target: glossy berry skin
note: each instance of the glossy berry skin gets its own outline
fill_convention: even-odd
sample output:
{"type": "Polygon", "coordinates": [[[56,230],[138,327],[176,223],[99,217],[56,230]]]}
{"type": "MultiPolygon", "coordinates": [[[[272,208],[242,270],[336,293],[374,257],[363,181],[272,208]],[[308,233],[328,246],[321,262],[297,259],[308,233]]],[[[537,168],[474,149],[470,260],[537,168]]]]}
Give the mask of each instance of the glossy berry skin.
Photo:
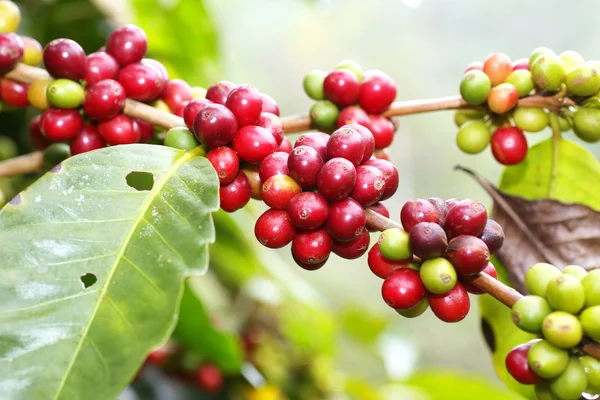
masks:
{"type": "Polygon", "coordinates": [[[235,117],[231,111],[227,107],[217,104],[212,104],[203,108],[196,116],[194,122],[193,131],[199,141],[204,144],[212,148],[224,146],[230,143],[236,134],[238,127],[235,117]]]}
{"type": "Polygon", "coordinates": [[[370,205],[366,208],[374,211],[379,214],[385,216],[383,217],[389,218],[390,214],[388,209],[383,203],[379,202],[376,203],[371,205],[370,205]]]}
{"type": "Polygon", "coordinates": [[[429,293],[428,298],[429,304],[431,309],[438,318],[443,321],[449,323],[459,322],[466,317],[470,309],[470,302],[468,294],[461,283],[457,282],[453,289],[444,294],[437,294],[429,293]]]}
{"type": "Polygon", "coordinates": [[[260,115],[256,125],[265,129],[270,132],[276,141],[278,146],[283,141],[284,135],[283,126],[279,117],[274,114],[262,112],[260,115]]]}
{"type": "Polygon", "coordinates": [[[125,90],[119,82],[111,79],[106,79],[91,86],[86,92],[83,104],[84,111],[90,119],[98,121],[103,121],[111,119],[120,114],[124,107],[126,98],[125,90]]]}
{"type": "Polygon", "coordinates": [[[337,122],[337,126],[340,127],[349,124],[356,124],[364,126],[367,126],[369,122],[369,115],[363,109],[358,106],[348,106],[341,110],[338,116],[337,122]]]}
{"type": "Polygon", "coordinates": [[[369,248],[370,240],[370,236],[367,230],[365,230],[354,239],[350,241],[346,242],[333,241],[333,245],[332,250],[335,254],[342,258],[347,259],[356,259],[362,256],[369,248]]]}
{"type": "Polygon", "coordinates": [[[388,119],[380,115],[371,115],[369,118],[369,123],[367,126],[372,133],[375,143],[375,149],[384,149],[388,147],[392,144],[394,137],[396,128],[395,128],[393,123],[388,119]]]}
{"type": "Polygon", "coordinates": [[[49,146],[52,142],[47,138],[44,135],[41,130],[41,115],[33,117],[29,125],[28,130],[30,140],[34,148],[38,150],[43,150],[49,146]]]}
{"type": "Polygon", "coordinates": [[[483,71],[490,79],[492,86],[498,85],[505,81],[506,77],[513,71],[512,64],[511,60],[506,54],[498,52],[489,54],[485,60],[483,66],[483,71]]]}
{"type": "Polygon", "coordinates": [[[262,200],[271,208],[279,210],[285,210],[289,202],[293,197],[302,192],[302,188],[289,176],[285,175],[274,175],[265,181],[262,186],[262,200]]]}
{"type": "Polygon", "coordinates": [[[380,114],[388,108],[394,100],[396,96],[396,83],[387,75],[380,71],[373,70],[371,71],[366,71],[363,75],[363,80],[360,85],[360,89],[359,102],[361,107],[370,114],[380,114]]]}
{"type": "Polygon", "coordinates": [[[319,228],[327,221],[330,209],[329,204],[323,196],[314,192],[302,192],[293,197],[289,202],[286,209],[290,220],[295,227],[304,230],[309,230],[319,228]]]}
{"type": "Polygon", "coordinates": [[[249,181],[243,171],[239,171],[238,173],[231,183],[221,187],[219,192],[220,198],[220,205],[223,210],[227,212],[232,212],[245,206],[251,198],[251,190],[249,181]]]}
{"type": "Polygon", "coordinates": [[[260,163],[263,159],[277,150],[277,142],[271,133],[265,129],[254,125],[247,125],[238,130],[232,142],[233,149],[237,152],[240,159],[249,163],[260,163]]]}
{"type": "Polygon", "coordinates": [[[85,124],[79,134],[71,141],[70,146],[72,156],[79,154],[87,152],[101,148],[106,147],[106,142],[98,132],[95,126],[89,124],[85,124]]]}
{"type": "Polygon", "coordinates": [[[405,203],[401,210],[400,217],[403,228],[408,232],[417,224],[421,222],[430,222],[438,224],[440,220],[438,212],[435,206],[430,202],[425,199],[414,199],[405,203]]]}
{"type": "Polygon", "coordinates": [[[378,169],[371,166],[361,165],[356,170],[356,182],[350,196],[364,206],[368,206],[377,202],[383,194],[385,190],[385,181],[383,177],[383,173],[378,169]]]}
{"type": "Polygon", "coordinates": [[[499,128],[492,134],[491,143],[492,152],[496,160],[503,165],[514,165],[523,161],[527,155],[528,147],[527,140],[521,129],[507,126],[499,128]]]}
{"type": "Polygon", "coordinates": [[[20,36],[14,33],[9,32],[5,33],[0,33],[0,75],[3,75],[12,70],[21,60],[24,54],[24,43],[20,36]]]}
{"type": "Polygon", "coordinates": [[[340,128],[333,133],[329,139],[326,149],[327,156],[325,157],[329,160],[333,158],[340,157],[344,158],[352,162],[355,166],[359,166],[361,164],[364,152],[364,146],[362,136],[354,129],[345,126],[340,128]]]}
{"type": "Polygon", "coordinates": [[[452,263],[459,275],[471,275],[476,274],[484,270],[488,266],[490,255],[488,248],[482,240],[474,236],[466,235],[461,235],[454,238],[449,242],[445,257],[452,263]]]}
{"type": "Polygon", "coordinates": [[[289,175],[288,162],[289,154],[279,151],[269,155],[262,160],[259,167],[259,174],[261,181],[265,181],[272,176],[277,175],[289,175]]]}
{"type": "Polygon", "coordinates": [[[292,150],[292,146],[290,142],[287,138],[284,138],[279,146],[277,151],[280,152],[284,152],[288,154],[290,154],[292,150]]]}
{"type": "Polygon", "coordinates": [[[100,134],[108,144],[112,145],[127,144],[131,144],[139,142],[142,133],[135,127],[134,121],[130,118],[122,114],[120,114],[109,120],[101,122],[98,126],[98,130],[100,134]]]}
{"type": "Polygon", "coordinates": [[[143,58],[140,62],[141,64],[154,70],[157,74],[161,81],[157,81],[157,85],[162,85],[163,89],[161,92],[161,94],[165,91],[168,86],[169,80],[169,75],[167,70],[165,66],[157,60],[148,58],[143,58]]]}
{"type": "Polygon", "coordinates": [[[294,143],[294,148],[301,146],[306,146],[311,147],[317,151],[319,155],[323,160],[327,160],[327,144],[329,140],[329,135],[325,133],[321,132],[313,132],[301,135],[294,143]]]}
{"type": "Polygon", "coordinates": [[[89,87],[103,80],[108,79],[116,80],[119,72],[119,65],[115,59],[109,54],[105,52],[98,52],[87,55],[86,62],[87,66],[84,80],[89,87]]]}
{"type": "Polygon", "coordinates": [[[327,260],[332,250],[332,241],[330,237],[324,229],[320,229],[316,230],[298,233],[297,233],[292,242],[292,253],[295,260],[303,265],[321,267],[323,262],[327,260]]]}
{"type": "Polygon", "coordinates": [[[228,81],[221,81],[214,84],[207,89],[206,99],[218,104],[225,105],[228,97],[232,90],[238,86],[233,83],[228,81]]]}
{"type": "Polygon", "coordinates": [[[323,90],[326,98],[338,106],[343,107],[357,103],[359,98],[359,83],[355,74],[348,70],[340,69],[342,70],[331,71],[326,77],[323,84],[323,90]]]}
{"type": "Polygon", "coordinates": [[[195,99],[186,104],[183,110],[183,117],[186,125],[189,129],[193,131],[194,127],[194,122],[196,117],[199,112],[207,106],[214,103],[206,99],[195,99]]]}
{"type": "Polygon", "coordinates": [[[265,113],[270,113],[275,115],[279,117],[280,115],[280,111],[278,106],[275,100],[270,96],[266,94],[262,93],[260,94],[262,105],[262,112],[265,113]]]}
{"type": "Polygon", "coordinates": [[[28,91],[29,85],[5,78],[6,79],[0,79],[0,98],[7,104],[11,106],[21,108],[29,106],[28,91]]]}
{"type": "MultiPolygon", "coordinates": [[[[154,125],[151,123],[143,120],[137,119],[133,119],[134,129],[139,132],[139,138],[138,142],[145,143],[151,140],[154,136],[154,130],[155,132],[154,125]]],[[[189,138],[193,139],[194,145],[192,148],[197,146],[198,144],[195,138],[189,138]]]]}
{"type": "Polygon", "coordinates": [[[270,209],[263,213],[257,220],[255,226],[255,235],[258,241],[263,245],[269,248],[280,248],[285,246],[290,243],[296,234],[296,230],[289,220],[289,219],[285,211],[270,209]]]}
{"type": "Polygon", "coordinates": [[[231,182],[237,176],[239,169],[239,159],[235,151],[229,147],[224,146],[222,147],[214,148],[207,153],[206,157],[217,173],[220,185],[225,185],[231,182]]]}
{"type": "Polygon", "coordinates": [[[361,164],[369,160],[373,155],[375,148],[375,142],[374,137],[371,131],[365,126],[353,123],[346,125],[346,126],[355,130],[361,135],[363,143],[364,149],[363,156],[361,164]]]}
{"type": "Polygon", "coordinates": [[[528,58],[522,58],[517,60],[512,63],[512,70],[514,71],[523,69],[524,70],[529,70],[529,62],[528,58]]]}
{"type": "Polygon", "coordinates": [[[225,104],[232,112],[235,116],[240,127],[256,124],[262,111],[262,101],[260,97],[260,92],[255,87],[248,85],[241,85],[231,91],[228,96],[225,104]]]}
{"type": "Polygon", "coordinates": [[[118,80],[125,90],[128,97],[138,101],[145,102],[152,101],[158,99],[166,86],[167,82],[161,75],[158,70],[150,65],[139,62],[128,65],[119,71],[118,80]]]}
{"type": "Polygon", "coordinates": [[[205,392],[212,393],[217,393],[222,389],[224,379],[222,374],[218,367],[212,364],[206,363],[201,365],[200,365],[194,374],[194,381],[199,388],[205,392]]]}
{"type": "Polygon", "coordinates": [[[404,268],[396,271],[386,278],[382,286],[382,296],[385,302],[391,307],[398,310],[404,310],[409,309],[415,306],[425,298],[426,291],[420,277],[419,272],[408,268],[404,268]]]}
{"type": "Polygon", "coordinates": [[[436,223],[430,222],[421,222],[412,227],[409,233],[409,241],[413,254],[424,260],[435,258],[443,256],[446,251],[448,244],[446,234],[442,227],[436,223]]]}
{"type": "Polygon", "coordinates": [[[445,227],[449,240],[460,235],[466,235],[479,236],[483,231],[487,222],[487,213],[485,208],[482,203],[472,200],[465,200],[461,201],[451,208],[446,218],[445,227]]]}
{"type": "Polygon", "coordinates": [[[41,114],[40,127],[45,137],[54,142],[61,141],[68,141],[74,138],[81,130],[83,126],[83,119],[81,115],[77,110],[67,109],[48,109],[41,114]]]}
{"type": "Polygon", "coordinates": [[[495,113],[502,114],[506,113],[515,107],[519,98],[519,93],[516,87],[509,83],[501,83],[490,90],[487,101],[490,110],[495,113]]]}
{"type": "Polygon", "coordinates": [[[395,261],[385,258],[382,254],[379,248],[379,244],[375,243],[372,247],[368,254],[368,264],[371,271],[377,276],[382,279],[386,279],[396,271],[401,269],[410,267],[410,261],[408,260],[395,261]]]}
{"type": "Polygon", "coordinates": [[[68,39],[56,39],[47,44],[43,53],[43,60],[46,70],[55,78],[66,78],[74,81],[78,81],[84,78],[86,73],[86,56],[82,47],[75,41],[68,39]]]}
{"type": "Polygon", "coordinates": [[[521,384],[530,385],[537,384],[543,380],[533,372],[528,363],[528,356],[529,350],[533,344],[529,342],[517,346],[510,351],[506,357],[505,362],[506,367],[511,376],[521,384]]]}
{"type": "Polygon", "coordinates": [[[146,54],[148,42],[145,32],[139,27],[132,25],[125,25],[114,30],[106,41],[106,52],[115,58],[121,67],[141,61],[146,54]]]}
{"type": "Polygon", "coordinates": [[[366,228],[366,215],[362,206],[354,199],[348,198],[331,204],[330,209],[330,214],[325,225],[327,231],[333,239],[340,241],[349,241],[355,238],[363,232],[366,228]]]}
{"type": "Polygon", "coordinates": [[[399,175],[397,170],[395,166],[390,162],[386,160],[380,159],[371,159],[366,162],[362,165],[372,166],[378,169],[383,173],[383,177],[385,181],[385,189],[383,194],[380,199],[380,201],[386,200],[394,195],[398,187],[399,183],[399,175]]]}
{"type": "Polygon", "coordinates": [[[504,232],[501,226],[494,220],[488,219],[485,227],[480,237],[482,241],[486,244],[491,254],[495,253],[497,251],[502,247],[505,237],[504,232]]]}
{"type": "MultiPolygon", "coordinates": [[[[467,291],[472,294],[479,295],[486,293],[470,282],[469,279],[473,277],[460,277],[463,279],[461,282],[467,291]]],[[[481,273],[485,273],[495,279],[498,279],[498,275],[497,271],[490,261],[486,267],[481,273]]]]}
{"type": "Polygon", "coordinates": [[[191,86],[186,82],[180,79],[172,79],[168,84],[166,88],[162,93],[161,99],[166,102],[169,107],[173,112],[179,108],[182,105],[192,100],[193,98],[191,86]]]}
{"type": "Polygon", "coordinates": [[[346,159],[338,157],[331,159],[325,163],[318,174],[317,187],[320,194],[330,202],[334,202],[342,200],[349,197],[355,186],[357,178],[357,173],[356,169],[352,163],[346,159]]]}
{"type": "Polygon", "coordinates": [[[306,146],[299,146],[290,153],[288,160],[288,167],[290,176],[304,189],[311,189],[316,188],[318,175],[323,165],[323,162],[317,151],[310,147],[306,146]]]}

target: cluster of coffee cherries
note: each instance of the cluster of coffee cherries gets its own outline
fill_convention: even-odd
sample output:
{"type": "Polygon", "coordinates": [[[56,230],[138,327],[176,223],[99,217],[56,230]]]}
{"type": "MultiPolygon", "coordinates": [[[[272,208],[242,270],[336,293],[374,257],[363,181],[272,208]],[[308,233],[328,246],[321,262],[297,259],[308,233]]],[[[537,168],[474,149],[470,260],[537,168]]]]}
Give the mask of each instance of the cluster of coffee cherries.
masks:
{"type": "Polygon", "coordinates": [[[310,108],[310,116],[312,124],[317,128],[329,132],[344,125],[355,123],[367,127],[373,134],[375,141],[375,150],[382,151],[392,143],[396,128],[393,122],[381,115],[392,103],[395,99],[397,91],[395,82],[386,74],[378,70],[368,70],[363,73],[359,64],[351,60],[346,60],[338,64],[333,71],[328,73],[320,70],[312,70],[304,78],[303,84],[306,94],[317,102],[310,108]]]}
{"type": "Polygon", "coordinates": [[[517,107],[518,99],[535,93],[547,95],[561,94],[569,96],[581,106],[562,109],[557,116],[558,127],[562,133],[572,129],[579,138],[588,142],[600,141],[600,112],[597,101],[589,100],[598,96],[600,88],[600,61],[585,61],[581,55],[574,51],[569,50],[558,55],[548,48],[541,47],[535,49],[529,58],[525,58],[512,62],[506,54],[498,52],[492,53],[482,62],[474,62],[468,65],[460,85],[461,96],[470,105],[483,107],[456,111],[455,121],[458,126],[457,144],[460,149],[469,154],[475,154],[482,151],[491,143],[492,153],[498,162],[505,165],[519,164],[527,156],[528,146],[524,132],[536,133],[546,128],[550,124],[549,111],[542,108],[517,107]]]}
{"type": "Polygon", "coordinates": [[[410,318],[417,317],[430,308],[440,320],[451,323],[461,321],[468,314],[470,307],[468,292],[475,294],[484,294],[469,280],[481,273],[485,273],[497,280],[497,271],[490,262],[490,254],[500,249],[504,241],[504,233],[499,224],[487,217],[486,209],[478,201],[449,199],[445,201],[439,198],[411,200],[402,207],[400,217],[403,229],[393,228],[383,231],[378,241],[370,250],[368,256],[368,264],[373,273],[384,280],[382,287],[382,296],[386,303],[401,315],[410,318]]]}
{"type": "Polygon", "coordinates": [[[600,394],[600,361],[582,353],[580,346],[584,336],[596,341],[600,340],[600,270],[595,270],[588,273],[584,268],[574,265],[567,266],[561,271],[551,264],[539,263],[528,270],[525,277],[526,288],[530,294],[517,301],[512,309],[512,319],[517,326],[524,331],[539,335],[544,339],[536,339],[516,347],[506,356],[506,367],[510,374],[521,384],[534,385],[539,400],[575,400],[581,397],[582,392],[593,394],[600,394]]]}
{"type": "Polygon", "coordinates": [[[297,264],[308,270],[315,270],[323,266],[332,252],[346,259],[358,258],[368,250],[370,237],[366,225],[365,206],[389,218],[389,212],[380,201],[390,198],[397,190],[399,179],[397,170],[391,162],[373,157],[374,139],[368,128],[358,124],[349,124],[341,127],[330,135],[320,132],[307,133],[300,136],[295,142],[293,151],[289,154],[277,152],[266,157],[260,164],[259,173],[262,184],[261,198],[270,208],[258,218],[255,227],[255,235],[259,242],[270,248],[281,248],[290,243],[293,257],[297,264]]]}

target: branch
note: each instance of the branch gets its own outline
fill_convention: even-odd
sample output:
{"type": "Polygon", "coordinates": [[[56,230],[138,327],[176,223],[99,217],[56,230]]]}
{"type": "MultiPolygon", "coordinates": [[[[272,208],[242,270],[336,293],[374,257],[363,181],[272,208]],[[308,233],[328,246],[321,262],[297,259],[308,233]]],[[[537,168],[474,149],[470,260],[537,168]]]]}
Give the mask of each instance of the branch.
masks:
{"type": "Polygon", "coordinates": [[[20,156],[0,162],[0,177],[5,177],[16,176],[40,171],[42,170],[43,162],[43,151],[37,151],[35,152],[20,156]]]}

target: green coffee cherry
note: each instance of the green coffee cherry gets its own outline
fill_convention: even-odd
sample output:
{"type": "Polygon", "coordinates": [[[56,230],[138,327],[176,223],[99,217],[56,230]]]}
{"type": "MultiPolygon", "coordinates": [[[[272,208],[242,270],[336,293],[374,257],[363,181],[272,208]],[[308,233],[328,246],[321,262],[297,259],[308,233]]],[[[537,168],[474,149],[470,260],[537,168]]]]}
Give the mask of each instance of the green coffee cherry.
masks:
{"type": "Polygon", "coordinates": [[[526,288],[530,294],[542,297],[546,297],[546,290],[549,282],[553,279],[561,275],[561,271],[551,264],[543,263],[538,263],[534,265],[526,272],[525,279],[526,288]]]}
{"type": "Polygon", "coordinates": [[[484,72],[477,70],[471,70],[466,73],[460,85],[460,93],[463,99],[470,105],[478,105],[483,104],[486,100],[491,88],[491,82],[488,76],[484,72]]]}
{"type": "Polygon", "coordinates": [[[539,400],[565,400],[560,398],[553,394],[549,386],[549,382],[544,381],[535,385],[535,391],[536,399],[539,400]]]}
{"type": "Polygon", "coordinates": [[[165,101],[161,99],[158,99],[151,103],[151,106],[157,109],[158,110],[168,113],[171,113],[171,111],[169,107],[165,101]]]}
{"type": "Polygon", "coordinates": [[[577,265],[569,265],[562,270],[562,273],[565,274],[573,276],[581,281],[586,276],[588,272],[582,267],[577,265]]]}
{"type": "Polygon", "coordinates": [[[583,328],[583,332],[588,336],[597,341],[600,340],[600,306],[594,306],[584,309],[580,316],[580,320],[583,328]]]}
{"type": "Polygon", "coordinates": [[[536,108],[518,107],[513,114],[513,118],[517,127],[527,132],[537,132],[541,131],[548,126],[549,120],[548,114],[542,109],[536,108]]]}
{"type": "Polygon", "coordinates": [[[585,62],[584,58],[578,53],[572,50],[569,50],[564,52],[559,55],[564,64],[566,73],[568,73],[575,67],[585,62]]]}
{"type": "Polygon", "coordinates": [[[591,143],[596,142],[600,140],[600,109],[588,107],[581,107],[573,114],[573,131],[581,140],[591,143]]]}
{"type": "Polygon", "coordinates": [[[14,157],[19,154],[18,147],[14,140],[9,137],[5,136],[0,136],[0,161],[6,160],[14,157]]]}
{"type": "Polygon", "coordinates": [[[558,377],[567,367],[569,360],[569,354],[567,350],[561,349],[554,346],[544,339],[534,344],[529,351],[528,356],[528,364],[535,374],[544,379],[550,379],[558,377]]]}
{"type": "Polygon", "coordinates": [[[415,318],[423,314],[429,307],[428,301],[426,297],[415,306],[407,310],[396,310],[398,313],[406,318],[415,318]]]}
{"type": "Polygon", "coordinates": [[[460,127],[464,124],[470,121],[482,119],[484,118],[486,114],[484,111],[472,109],[460,109],[455,112],[454,117],[454,121],[457,126],[460,127]]]}
{"type": "Polygon", "coordinates": [[[579,313],[585,304],[585,292],[581,282],[576,278],[570,275],[562,274],[550,281],[547,287],[546,298],[553,309],[559,311],[564,311],[575,315],[579,313]]]}
{"type": "Polygon", "coordinates": [[[600,305],[600,270],[592,270],[583,278],[581,282],[584,289],[586,300],[585,306],[589,307],[597,305],[600,305]]]}
{"type": "Polygon", "coordinates": [[[335,70],[344,69],[351,71],[356,77],[360,83],[361,79],[362,81],[362,69],[361,67],[356,61],[352,60],[345,60],[341,62],[335,67],[335,70]]]}
{"type": "Polygon", "coordinates": [[[582,325],[578,319],[574,315],[561,311],[556,311],[546,316],[543,322],[542,332],[545,339],[552,344],[557,347],[568,349],[574,347],[581,342],[583,335],[582,325]]]}
{"type": "Polygon", "coordinates": [[[470,154],[476,154],[482,152],[487,147],[490,142],[490,138],[491,136],[489,128],[487,124],[484,120],[474,120],[463,125],[459,130],[456,139],[457,146],[464,152],[470,154]]]}
{"type": "Polygon", "coordinates": [[[527,70],[522,69],[514,71],[506,78],[505,82],[511,84],[516,87],[520,97],[526,96],[532,91],[534,87],[534,83],[532,77],[531,72],[527,70]]]}
{"type": "Polygon", "coordinates": [[[552,310],[545,298],[533,295],[528,295],[517,301],[512,308],[511,316],[514,323],[521,329],[527,332],[534,333],[538,333],[542,331],[542,326],[545,318],[552,313],[552,310]]]}
{"type": "Polygon", "coordinates": [[[336,124],[339,113],[339,111],[336,105],[330,101],[326,100],[320,100],[313,104],[310,110],[310,117],[313,124],[317,127],[324,129],[334,128],[336,124]]]}
{"type": "Polygon", "coordinates": [[[575,66],[567,75],[565,81],[568,92],[578,96],[590,96],[597,92],[600,88],[600,70],[592,64],[586,63],[575,66]]]}
{"type": "Polygon", "coordinates": [[[395,228],[384,230],[379,238],[379,248],[382,255],[389,260],[406,260],[412,258],[412,251],[410,247],[408,233],[401,229],[395,228]]]}
{"type": "Polygon", "coordinates": [[[443,258],[435,258],[425,261],[421,266],[420,273],[421,279],[426,289],[430,292],[437,294],[443,294],[448,292],[456,285],[457,279],[457,274],[455,269],[449,261],[443,258]]]}
{"type": "Polygon", "coordinates": [[[564,65],[560,57],[555,55],[546,53],[537,58],[532,67],[531,70],[532,77],[535,84],[539,89],[550,91],[555,91],[559,90],[561,85],[564,81],[566,76],[564,65]]]}
{"type": "Polygon", "coordinates": [[[538,47],[532,51],[532,53],[529,59],[529,67],[531,71],[531,69],[534,63],[538,58],[539,57],[544,54],[556,55],[551,49],[544,47],[538,47]]]}
{"type": "Polygon", "coordinates": [[[303,86],[306,93],[309,97],[315,100],[324,100],[325,98],[323,90],[323,84],[327,73],[323,71],[314,69],[316,70],[312,70],[305,75],[303,82],[303,86]]]}
{"type": "Polygon", "coordinates": [[[584,368],[579,360],[575,358],[571,358],[564,372],[556,379],[549,383],[549,386],[552,392],[561,399],[579,399],[582,392],[588,387],[588,380],[584,368]]]}
{"type": "Polygon", "coordinates": [[[559,128],[561,132],[566,132],[572,129],[572,124],[571,117],[569,116],[562,116],[558,115],[557,117],[559,125],[559,128]]]}
{"type": "Polygon", "coordinates": [[[43,157],[43,164],[45,169],[49,170],[55,167],[55,166],[71,156],[70,148],[68,144],[64,143],[54,143],[45,149],[43,157]]]}
{"type": "Polygon", "coordinates": [[[85,93],[83,87],[77,82],[67,79],[56,79],[48,85],[46,93],[49,103],[56,108],[68,109],[77,108],[82,105],[85,93]]]}
{"type": "Polygon", "coordinates": [[[584,355],[579,359],[586,373],[588,381],[588,387],[600,388],[600,361],[588,355],[584,355]]]}
{"type": "Polygon", "coordinates": [[[196,147],[200,144],[192,132],[186,128],[182,127],[176,127],[169,130],[165,138],[164,145],[170,147],[185,150],[190,150],[196,147]]]}

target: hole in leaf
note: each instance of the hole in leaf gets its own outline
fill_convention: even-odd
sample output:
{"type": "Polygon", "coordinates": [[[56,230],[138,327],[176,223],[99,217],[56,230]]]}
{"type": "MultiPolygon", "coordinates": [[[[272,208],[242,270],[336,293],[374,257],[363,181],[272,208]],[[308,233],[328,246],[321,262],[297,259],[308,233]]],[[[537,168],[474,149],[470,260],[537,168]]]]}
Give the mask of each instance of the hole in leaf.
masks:
{"type": "Polygon", "coordinates": [[[80,277],[80,279],[85,289],[89,288],[97,282],[97,278],[95,274],[90,273],[86,273],[80,277]]]}
{"type": "Polygon", "coordinates": [[[10,204],[14,206],[21,204],[21,198],[20,194],[18,194],[10,200],[9,203],[10,204]]]}
{"type": "Polygon", "coordinates": [[[134,171],[129,173],[126,177],[126,181],[129,186],[139,191],[147,191],[152,190],[154,182],[154,178],[152,174],[147,172],[138,171],[134,171]]]}
{"type": "Polygon", "coordinates": [[[62,168],[62,163],[60,163],[58,164],[49,171],[51,173],[56,173],[60,172],[60,171],[62,168]]]}
{"type": "Polygon", "coordinates": [[[481,320],[481,328],[487,345],[489,349],[492,353],[496,350],[496,341],[494,332],[491,326],[487,320],[483,318],[481,320]]]}

